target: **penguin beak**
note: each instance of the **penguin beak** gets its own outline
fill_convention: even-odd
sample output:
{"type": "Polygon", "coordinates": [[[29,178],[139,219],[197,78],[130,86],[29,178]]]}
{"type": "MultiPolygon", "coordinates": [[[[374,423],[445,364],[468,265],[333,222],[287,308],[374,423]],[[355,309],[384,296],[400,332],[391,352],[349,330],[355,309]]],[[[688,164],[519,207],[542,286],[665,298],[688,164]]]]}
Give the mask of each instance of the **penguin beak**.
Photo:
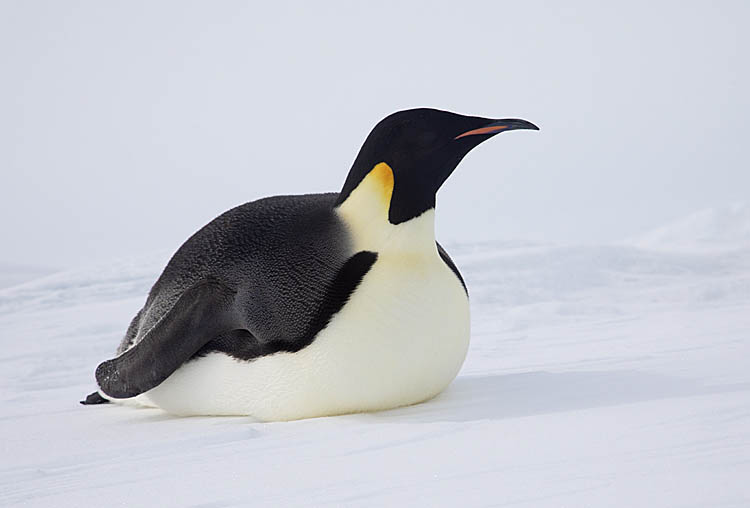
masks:
{"type": "Polygon", "coordinates": [[[537,126],[530,122],[520,119],[502,119],[493,121],[483,127],[467,131],[455,137],[454,140],[468,136],[479,135],[493,135],[502,132],[512,130],[522,129],[539,130],[537,126]]]}

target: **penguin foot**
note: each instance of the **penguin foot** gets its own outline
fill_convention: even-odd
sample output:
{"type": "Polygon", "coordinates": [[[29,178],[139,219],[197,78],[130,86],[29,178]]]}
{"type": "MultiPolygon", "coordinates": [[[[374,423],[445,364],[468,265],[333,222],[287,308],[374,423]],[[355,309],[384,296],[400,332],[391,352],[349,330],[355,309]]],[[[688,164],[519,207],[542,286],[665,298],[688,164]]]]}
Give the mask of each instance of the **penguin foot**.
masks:
{"type": "Polygon", "coordinates": [[[87,396],[85,400],[80,401],[80,404],[85,405],[106,404],[110,402],[110,401],[102,397],[97,391],[87,396]]]}

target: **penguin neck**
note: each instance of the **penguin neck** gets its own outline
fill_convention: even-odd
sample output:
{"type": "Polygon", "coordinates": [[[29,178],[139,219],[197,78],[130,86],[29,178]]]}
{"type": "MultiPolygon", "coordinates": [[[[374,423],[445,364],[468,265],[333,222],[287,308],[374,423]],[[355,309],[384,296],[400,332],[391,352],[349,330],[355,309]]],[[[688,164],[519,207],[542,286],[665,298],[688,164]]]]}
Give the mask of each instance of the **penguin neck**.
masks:
{"type": "Polygon", "coordinates": [[[435,212],[433,208],[427,210],[418,216],[398,224],[392,224],[388,218],[394,183],[393,171],[386,163],[380,163],[375,166],[349,195],[335,210],[347,227],[351,235],[352,247],[355,252],[366,250],[382,254],[389,253],[416,255],[437,255],[434,225],[435,212]]]}

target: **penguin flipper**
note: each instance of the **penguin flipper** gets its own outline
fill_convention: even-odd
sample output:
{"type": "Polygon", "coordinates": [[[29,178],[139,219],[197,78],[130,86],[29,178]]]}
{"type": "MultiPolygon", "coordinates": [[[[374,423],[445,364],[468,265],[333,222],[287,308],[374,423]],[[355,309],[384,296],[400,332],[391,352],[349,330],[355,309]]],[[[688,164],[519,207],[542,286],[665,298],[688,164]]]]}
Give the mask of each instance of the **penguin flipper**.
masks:
{"type": "Polygon", "coordinates": [[[241,327],[234,308],[236,291],[218,281],[210,279],[201,282],[186,290],[172,307],[137,344],[114,358],[101,363],[96,370],[96,379],[103,394],[117,399],[134,397],[157,386],[217,335],[241,327]]]}
{"type": "Polygon", "coordinates": [[[443,261],[451,270],[456,276],[459,280],[464,289],[464,292],[468,295],[468,290],[465,282],[462,276],[457,267],[443,247],[437,242],[436,243],[437,248],[440,256],[443,261]]]}

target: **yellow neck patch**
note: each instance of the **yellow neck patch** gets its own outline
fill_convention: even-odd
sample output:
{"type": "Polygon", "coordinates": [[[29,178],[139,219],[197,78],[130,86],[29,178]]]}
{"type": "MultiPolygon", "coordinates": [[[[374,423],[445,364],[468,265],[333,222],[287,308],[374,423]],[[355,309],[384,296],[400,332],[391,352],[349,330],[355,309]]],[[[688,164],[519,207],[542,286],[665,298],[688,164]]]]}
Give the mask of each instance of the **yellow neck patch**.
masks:
{"type": "Polygon", "coordinates": [[[344,208],[354,207],[361,213],[369,215],[375,215],[387,217],[394,188],[394,175],[392,170],[388,164],[381,162],[374,166],[372,170],[368,173],[340,206],[344,208]]]}
{"type": "Polygon", "coordinates": [[[387,208],[389,208],[394,186],[394,177],[392,169],[385,163],[381,162],[375,166],[365,178],[360,186],[369,179],[372,180],[372,184],[368,186],[373,187],[373,191],[377,192],[387,208]]]}

